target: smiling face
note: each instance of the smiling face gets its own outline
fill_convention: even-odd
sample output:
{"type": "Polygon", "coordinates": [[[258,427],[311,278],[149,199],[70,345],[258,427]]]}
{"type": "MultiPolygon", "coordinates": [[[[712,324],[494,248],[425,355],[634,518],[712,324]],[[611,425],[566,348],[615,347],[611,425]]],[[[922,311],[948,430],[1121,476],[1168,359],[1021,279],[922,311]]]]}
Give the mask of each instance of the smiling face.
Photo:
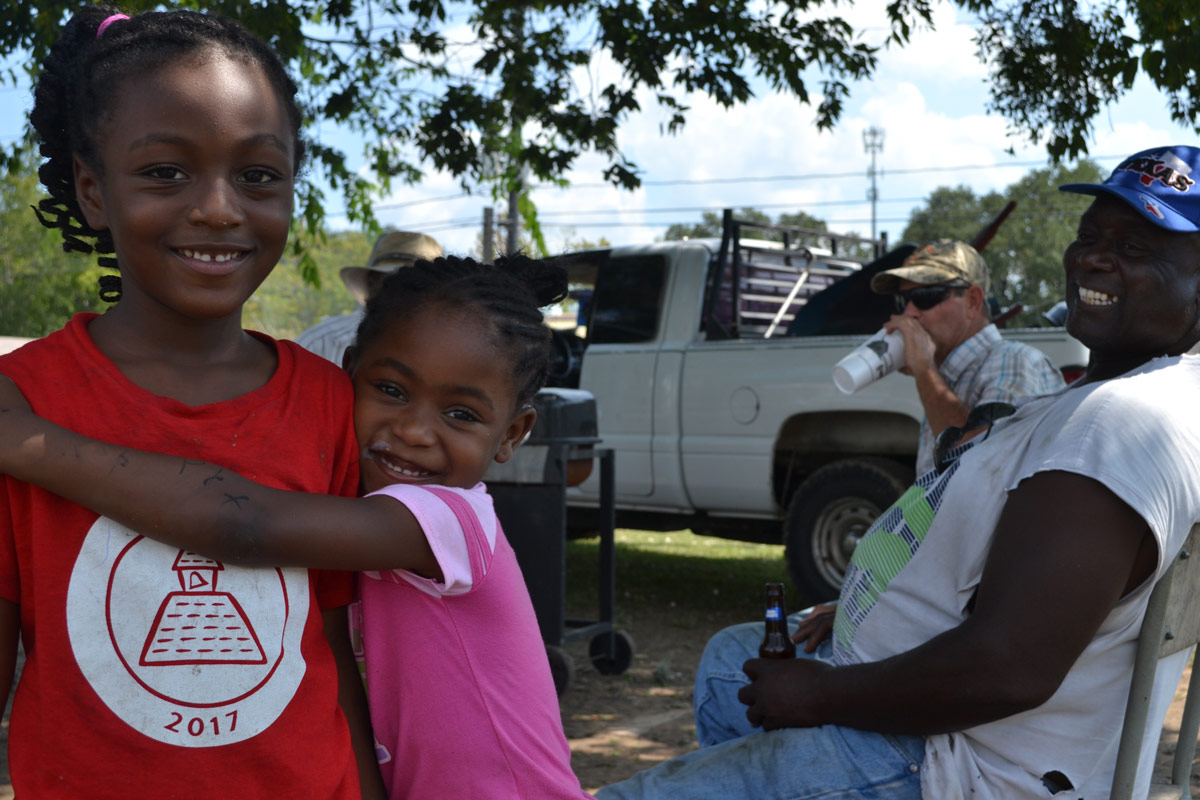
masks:
{"type": "Polygon", "coordinates": [[[467,489],[479,483],[491,462],[505,462],[533,425],[536,413],[530,408],[517,410],[510,356],[494,346],[495,337],[487,318],[444,306],[432,305],[387,325],[362,348],[348,352],[347,364],[355,390],[355,428],[362,453],[360,467],[362,491],[371,492],[395,483],[434,484],[467,489]]]}
{"type": "Polygon", "coordinates": [[[1082,216],[1076,238],[1065,251],[1067,330],[1091,349],[1093,365],[1089,369],[1090,380],[1114,377],[1157,356],[1184,353],[1200,338],[1200,235],[1171,232],[1153,225],[1121,200],[1100,194],[1082,216]]]}
{"type": "Polygon", "coordinates": [[[275,266],[286,243],[293,205],[294,136],[284,106],[261,67],[234,59],[219,50],[209,50],[134,79],[126,79],[115,95],[117,101],[99,131],[99,165],[90,165],[76,158],[76,188],[87,222],[94,228],[111,230],[122,277],[122,305],[128,310],[198,320],[237,319],[244,303],[275,266]]]}

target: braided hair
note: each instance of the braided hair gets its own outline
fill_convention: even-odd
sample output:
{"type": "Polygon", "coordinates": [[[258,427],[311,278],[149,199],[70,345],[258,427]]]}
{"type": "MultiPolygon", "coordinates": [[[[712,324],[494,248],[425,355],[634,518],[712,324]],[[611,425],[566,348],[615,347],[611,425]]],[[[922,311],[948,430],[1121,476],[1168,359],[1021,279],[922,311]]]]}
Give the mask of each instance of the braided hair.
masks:
{"type": "MultiPolygon", "coordinates": [[[[303,118],[296,99],[297,88],[273,50],[235,21],[190,11],[149,12],[110,22],[98,36],[101,24],[121,10],[104,4],[82,7],[65,25],[60,38],[52,47],[35,86],[31,121],[40,142],[40,153],[44,159],[38,175],[49,194],[34,209],[43,226],[61,231],[64,252],[97,253],[100,267],[118,269],[111,232],[89,227],[75,192],[73,157],[77,155],[98,175],[103,175],[98,136],[102,122],[111,116],[116,94],[125,80],[150,73],[167,64],[212,50],[262,69],[285,108],[294,135],[295,173],[303,162],[305,146],[300,132],[303,118]]],[[[101,278],[101,298],[112,303],[120,298],[120,277],[107,274],[101,278]]]]}
{"type": "Polygon", "coordinates": [[[566,271],[560,266],[518,255],[498,258],[493,266],[464,257],[446,256],[432,261],[420,260],[410,267],[400,268],[385,279],[376,293],[368,300],[364,318],[357,331],[355,345],[360,350],[372,343],[394,319],[432,305],[444,305],[460,310],[481,312],[493,325],[500,348],[511,356],[513,381],[518,409],[527,405],[546,382],[553,358],[552,332],[544,323],[540,309],[565,299],[568,287],[566,271]]]}

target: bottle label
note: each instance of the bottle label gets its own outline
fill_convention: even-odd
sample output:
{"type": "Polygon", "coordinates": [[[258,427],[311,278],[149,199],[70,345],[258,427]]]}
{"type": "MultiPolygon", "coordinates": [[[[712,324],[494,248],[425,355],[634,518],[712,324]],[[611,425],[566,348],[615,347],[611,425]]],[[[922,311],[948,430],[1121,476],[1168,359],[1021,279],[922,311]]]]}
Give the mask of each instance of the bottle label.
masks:
{"type": "Polygon", "coordinates": [[[781,609],[777,607],[768,607],[765,612],[765,618],[769,621],[778,621],[783,619],[783,615],[781,609]]]}

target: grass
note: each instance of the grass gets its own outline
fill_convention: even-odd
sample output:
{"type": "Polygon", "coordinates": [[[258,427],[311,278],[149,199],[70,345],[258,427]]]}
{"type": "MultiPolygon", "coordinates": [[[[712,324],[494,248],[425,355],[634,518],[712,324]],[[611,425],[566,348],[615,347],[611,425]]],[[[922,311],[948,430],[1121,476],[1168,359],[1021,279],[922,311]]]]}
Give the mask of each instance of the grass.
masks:
{"type": "MultiPolygon", "coordinates": [[[[788,579],[782,546],[748,543],[692,534],[688,531],[652,532],[619,529],[615,536],[616,558],[616,612],[618,624],[650,609],[671,615],[681,627],[695,627],[715,619],[732,622],[757,619],[762,613],[765,582],[780,581],[788,583],[788,598],[798,598],[788,579]]],[[[597,585],[599,554],[599,538],[568,541],[566,556],[567,609],[569,614],[593,617],[598,604],[597,585]]]]}

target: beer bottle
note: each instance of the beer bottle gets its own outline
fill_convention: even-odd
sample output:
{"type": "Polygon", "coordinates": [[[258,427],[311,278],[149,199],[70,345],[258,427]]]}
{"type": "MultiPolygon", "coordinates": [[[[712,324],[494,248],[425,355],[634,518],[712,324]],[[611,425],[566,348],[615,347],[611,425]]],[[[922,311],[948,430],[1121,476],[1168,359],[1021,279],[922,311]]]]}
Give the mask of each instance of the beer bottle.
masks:
{"type": "Polygon", "coordinates": [[[784,585],[777,582],[766,583],[765,632],[759,651],[760,658],[795,658],[796,647],[788,632],[786,615],[784,585]]]}

